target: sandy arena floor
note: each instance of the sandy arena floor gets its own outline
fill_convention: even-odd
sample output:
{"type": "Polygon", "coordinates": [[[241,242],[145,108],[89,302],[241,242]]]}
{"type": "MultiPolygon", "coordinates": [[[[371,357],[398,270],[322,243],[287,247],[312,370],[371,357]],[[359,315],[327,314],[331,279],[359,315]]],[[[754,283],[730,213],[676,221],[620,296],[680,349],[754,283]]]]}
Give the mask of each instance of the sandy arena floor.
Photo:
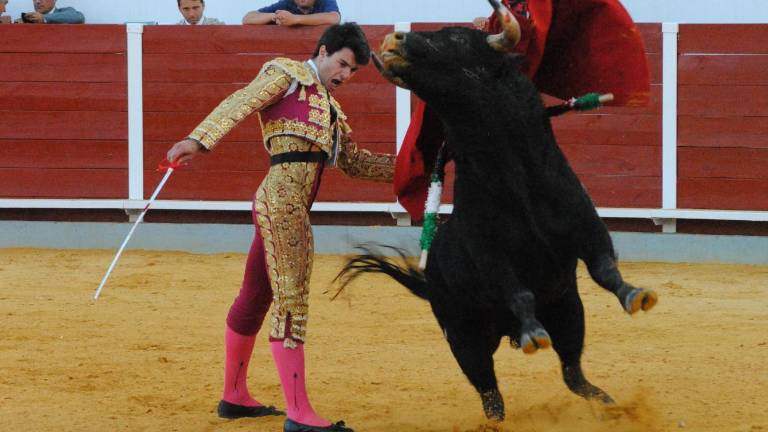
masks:
{"type": "MultiPolygon", "coordinates": [[[[315,263],[308,343],[308,385],[316,410],[332,419],[343,419],[359,432],[485,431],[714,431],[768,432],[768,266],[640,264],[624,263],[621,267],[628,281],[658,290],[660,302],[652,312],[629,318],[612,295],[596,287],[583,271],[579,274],[587,318],[587,340],[583,364],[588,377],[618,400],[618,406],[605,410],[571,394],[562,382],[555,353],[549,350],[528,356],[503,344],[496,355],[496,367],[507,408],[507,422],[492,429],[484,420],[479,398],[458,368],[426,304],[384,277],[368,277],[352,285],[339,300],[330,303],[330,282],[342,265],[342,257],[320,256],[315,263]]],[[[91,298],[115,251],[0,250],[0,431],[281,431],[282,418],[224,421],[214,414],[222,383],[224,317],[239,287],[245,256],[238,254],[203,255],[127,251],[97,302],[91,298]]],[[[258,338],[249,379],[251,390],[262,402],[284,406],[278,380],[263,332],[258,338]]]]}

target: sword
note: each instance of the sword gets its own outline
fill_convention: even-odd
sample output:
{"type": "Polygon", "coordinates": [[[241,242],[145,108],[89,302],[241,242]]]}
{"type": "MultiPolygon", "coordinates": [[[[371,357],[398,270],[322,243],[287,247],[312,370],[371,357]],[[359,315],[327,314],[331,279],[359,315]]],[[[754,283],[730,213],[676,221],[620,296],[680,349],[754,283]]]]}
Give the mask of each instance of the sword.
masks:
{"type": "Polygon", "coordinates": [[[171,164],[167,166],[160,165],[159,170],[166,169],[166,173],[154,191],[139,217],[136,220],[111,263],[98,288],[95,293],[94,300],[98,299],[103,288],[107,280],[114,268],[128,242],[134,233],[137,227],[143,220],[150,206],[154,201],[161,190],[177,166],[176,164],[171,164]]]}

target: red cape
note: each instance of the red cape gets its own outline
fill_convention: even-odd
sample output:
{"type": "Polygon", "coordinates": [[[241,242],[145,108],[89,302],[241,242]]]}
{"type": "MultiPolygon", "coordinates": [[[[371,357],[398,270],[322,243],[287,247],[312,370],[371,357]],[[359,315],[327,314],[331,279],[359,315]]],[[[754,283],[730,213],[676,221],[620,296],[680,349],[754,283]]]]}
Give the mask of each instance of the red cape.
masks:
{"type": "MultiPolygon", "coordinates": [[[[563,99],[580,96],[588,92],[613,93],[615,98],[612,104],[618,106],[637,106],[647,104],[649,96],[649,75],[643,42],[634,22],[618,0],[560,0],[554,15],[552,0],[503,0],[504,5],[511,9],[521,25],[521,39],[515,50],[526,57],[525,71],[541,92],[563,99]]],[[[422,220],[430,175],[438,150],[444,139],[441,125],[436,116],[423,101],[417,100],[409,127],[396,160],[394,184],[394,191],[399,201],[415,221],[422,220]]],[[[485,31],[496,33],[500,31],[495,15],[489,18],[485,31]]]]}

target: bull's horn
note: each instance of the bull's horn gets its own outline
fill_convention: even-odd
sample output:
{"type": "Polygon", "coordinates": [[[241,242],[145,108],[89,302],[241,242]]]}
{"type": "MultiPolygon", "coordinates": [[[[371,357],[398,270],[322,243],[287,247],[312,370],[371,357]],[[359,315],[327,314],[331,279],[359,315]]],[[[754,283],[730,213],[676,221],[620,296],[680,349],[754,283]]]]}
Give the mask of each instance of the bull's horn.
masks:
{"type": "Polygon", "coordinates": [[[507,8],[500,4],[498,0],[488,0],[491,5],[494,9],[497,17],[502,26],[503,30],[501,33],[487,36],[487,41],[491,47],[498,51],[507,52],[512,50],[517,44],[521,37],[521,31],[519,23],[511,12],[507,8]]]}
{"type": "Polygon", "coordinates": [[[376,54],[372,52],[371,57],[372,61],[376,68],[385,79],[399,87],[406,89],[410,89],[401,78],[394,76],[394,74],[385,68],[381,60],[376,54]]]}
{"type": "Polygon", "coordinates": [[[385,69],[382,62],[379,58],[375,53],[371,52],[371,58],[376,68],[382,75],[386,76],[389,74],[385,69]]]}

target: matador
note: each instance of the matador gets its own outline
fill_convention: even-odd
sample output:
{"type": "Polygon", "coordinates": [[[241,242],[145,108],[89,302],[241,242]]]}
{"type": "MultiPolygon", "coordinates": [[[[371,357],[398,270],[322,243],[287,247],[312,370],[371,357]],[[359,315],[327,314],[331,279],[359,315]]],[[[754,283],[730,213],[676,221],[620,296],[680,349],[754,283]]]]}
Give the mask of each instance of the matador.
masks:
{"type": "Polygon", "coordinates": [[[322,35],[312,59],[302,62],[279,57],[267,62],[249,85],[229,96],[195,128],[188,138],[176,144],[168,153],[169,161],[178,162],[187,159],[200,150],[211,152],[229,131],[254,112],[258,113],[266,149],[270,156],[271,166],[253,198],[254,239],[247,260],[243,285],[228,314],[225,336],[226,353],[224,394],[218,408],[219,416],[227,418],[252,417],[284,414],[271,406],[264,406],[251,397],[246,385],[246,375],[255,337],[272,302],[270,333],[271,349],[279,372],[288,411],[284,431],[352,431],[341,422],[332,423],[318,416],[312,408],[306,392],[304,374],[304,346],[308,316],[309,282],[313,258],[313,243],[309,212],[317,193],[324,168],[336,166],[354,178],[392,182],[395,155],[373,153],[358,148],[350,137],[351,130],[340,105],[330,94],[352,76],[359,66],[367,64],[370,52],[365,36],[357,25],[348,23],[329,27],[322,35]]]}

